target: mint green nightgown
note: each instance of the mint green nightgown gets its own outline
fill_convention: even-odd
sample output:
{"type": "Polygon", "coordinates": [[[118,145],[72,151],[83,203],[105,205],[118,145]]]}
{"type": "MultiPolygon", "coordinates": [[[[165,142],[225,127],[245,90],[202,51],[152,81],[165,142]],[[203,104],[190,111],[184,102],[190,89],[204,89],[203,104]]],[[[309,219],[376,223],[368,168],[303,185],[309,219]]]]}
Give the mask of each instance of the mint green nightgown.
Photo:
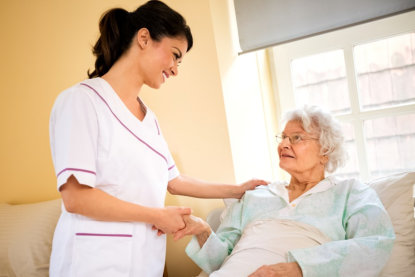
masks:
{"type": "MultiPolygon", "coordinates": [[[[354,179],[344,180],[331,176],[326,178],[314,187],[290,203],[288,199],[287,183],[278,182],[246,192],[243,198],[229,206],[221,224],[216,233],[212,233],[201,249],[195,237],[187,245],[186,252],[190,258],[206,272],[211,273],[219,269],[226,258],[230,255],[243,234],[245,227],[257,221],[272,220],[292,221],[318,229],[331,240],[309,248],[291,249],[287,254],[287,262],[296,262],[300,265],[304,277],[313,276],[346,276],[361,277],[377,276],[385,265],[389,257],[395,237],[391,221],[387,213],[374,190],[366,185],[354,179]]],[[[253,272],[245,272],[247,276],[253,272]]],[[[248,238],[254,242],[255,238],[248,238]]]]}

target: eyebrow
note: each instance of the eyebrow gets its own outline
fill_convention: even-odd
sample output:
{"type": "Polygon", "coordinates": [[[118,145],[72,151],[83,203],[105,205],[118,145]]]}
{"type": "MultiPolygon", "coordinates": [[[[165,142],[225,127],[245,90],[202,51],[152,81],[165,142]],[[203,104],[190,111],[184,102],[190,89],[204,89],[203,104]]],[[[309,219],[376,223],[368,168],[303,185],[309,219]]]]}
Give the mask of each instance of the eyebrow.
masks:
{"type": "MultiPolygon", "coordinates": [[[[296,135],[305,134],[309,134],[306,132],[292,132],[291,135],[296,134],[296,135]]],[[[288,134],[284,132],[284,131],[280,134],[286,134],[288,134]]]]}

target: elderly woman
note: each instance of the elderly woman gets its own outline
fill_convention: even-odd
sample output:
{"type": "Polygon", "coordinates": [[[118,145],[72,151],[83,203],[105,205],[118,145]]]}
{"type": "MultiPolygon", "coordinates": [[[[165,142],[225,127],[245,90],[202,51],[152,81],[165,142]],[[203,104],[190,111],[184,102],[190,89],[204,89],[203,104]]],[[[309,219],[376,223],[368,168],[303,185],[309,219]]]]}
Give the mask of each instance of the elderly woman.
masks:
{"type": "Polygon", "coordinates": [[[343,163],[345,154],[343,136],[338,122],[329,114],[316,107],[306,107],[288,113],[285,118],[286,126],[279,137],[278,153],[281,167],[291,175],[289,183],[277,182],[247,192],[241,200],[232,204],[226,211],[221,224],[215,234],[208,224],[199,218],[190,215],[186,220],[186,228],[175,234],[175,240],[189,234],[195,235],[185,250],[190,258],[206,272],[215,277],[224,276],[228,277],[253,276],[377,276],[387,261],[395,238],[393,228],[387,213],[374,190],[355,179],[343,180],[334,176],[326,177],[325,173],[333,172],[343,163]]]}

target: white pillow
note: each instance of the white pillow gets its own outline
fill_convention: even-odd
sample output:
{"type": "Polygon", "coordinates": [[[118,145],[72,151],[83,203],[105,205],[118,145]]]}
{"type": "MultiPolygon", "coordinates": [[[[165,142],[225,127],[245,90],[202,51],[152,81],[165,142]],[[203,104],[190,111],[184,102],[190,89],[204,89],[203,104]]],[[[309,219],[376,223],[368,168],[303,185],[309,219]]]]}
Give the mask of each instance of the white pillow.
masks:
{"type": "Polygon", "coordinates": [[[389,261],[384,268],[381,274],[382,277],[392,276],[407,277],[411,277],[415,276],[415,225],[414,210],[413,187],[415,183],[415,172],[404,172],[383,177],[369,181],[367,184],[375,190],[386,209],[390,217],[395,230],[396,238],[389,261]]]}
{"type": "Polygon", "coordinates": [[[7,276],[11,277],[18,276],[29,276],[33,277],[48,276],[50,255],[53,235],[56,224],[61,212],[61,199],[47,201],[31,204],[10,205],[6,204],[0,204],[0,277],[7,276]]]}

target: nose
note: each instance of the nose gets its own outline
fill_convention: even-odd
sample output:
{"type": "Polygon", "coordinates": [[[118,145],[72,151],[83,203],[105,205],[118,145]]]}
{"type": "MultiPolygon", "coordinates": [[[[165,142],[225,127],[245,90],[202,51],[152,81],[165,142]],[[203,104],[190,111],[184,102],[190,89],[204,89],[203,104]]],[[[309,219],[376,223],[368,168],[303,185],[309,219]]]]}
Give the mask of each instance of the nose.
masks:
{"type": "Polygon", "coordinates": [[[174,65],[170,68],[171,75],[173,76],[177,76],[179,72],[178,71],[178,65],[175,61],[174,65]]]}
{"type": "Polygon", "coordinates": [[[288,136],[284,138],[284,140],[283,138],[279,144],[281,147],[286,148],[290,146],[291,144],[290,138],[288,136]]]}

